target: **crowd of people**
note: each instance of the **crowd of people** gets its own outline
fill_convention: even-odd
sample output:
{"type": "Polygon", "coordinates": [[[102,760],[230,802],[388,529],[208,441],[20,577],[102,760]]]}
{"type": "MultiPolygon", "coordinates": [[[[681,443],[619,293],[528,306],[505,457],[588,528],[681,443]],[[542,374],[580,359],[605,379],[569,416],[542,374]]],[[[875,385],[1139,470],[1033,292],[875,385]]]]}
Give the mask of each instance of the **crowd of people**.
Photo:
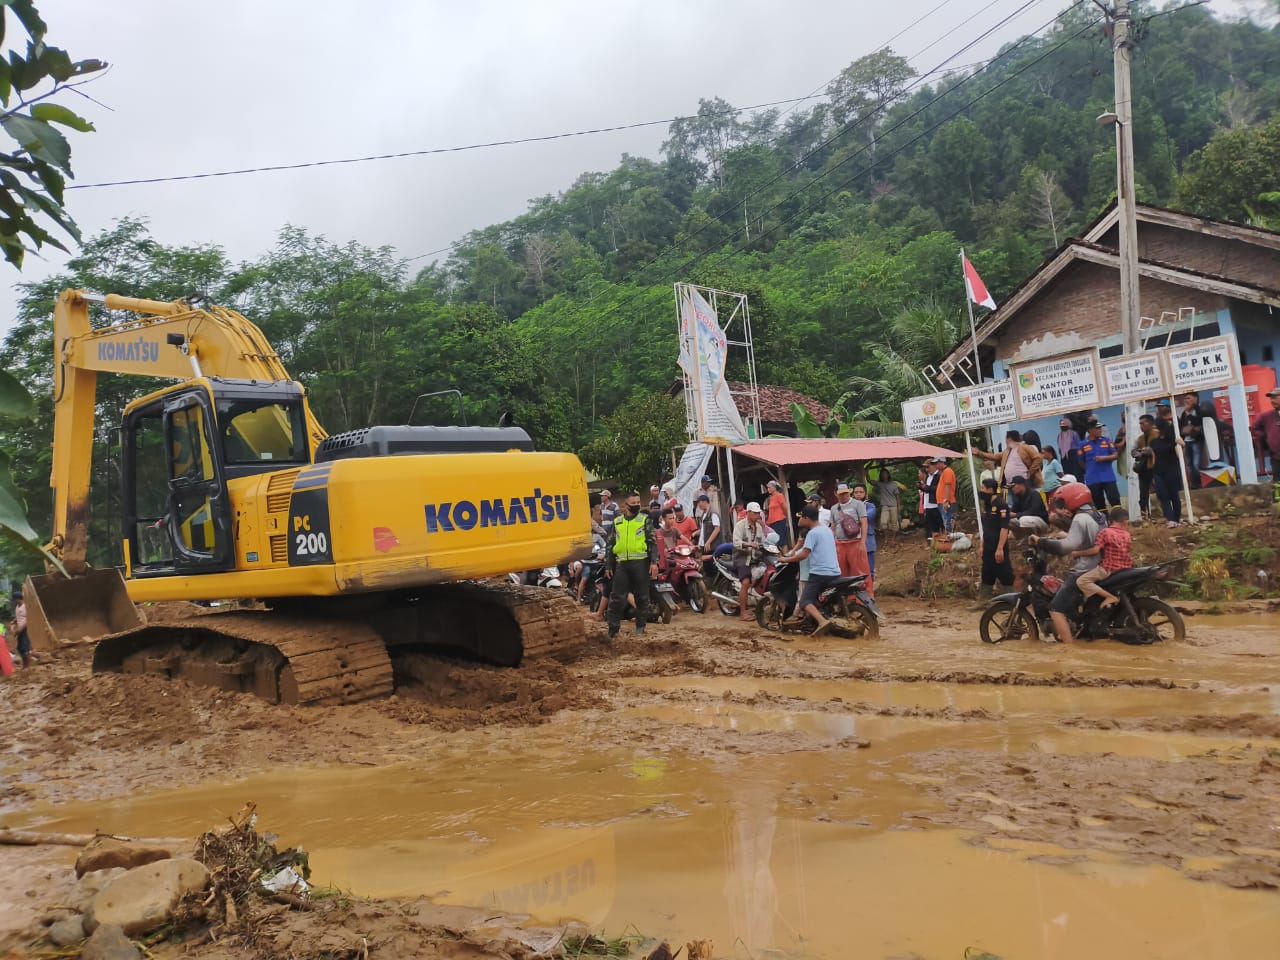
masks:
{"type": "MultiPolygon", "coordinates": [[[[636,605],[637,633],[644,634],[642,614],[648,611],[648,588],[639,586],[668,571],[674,551],[682,544],[693,547],[706,560],[720,547],[731,554],[733,568],[740,579],[739,614],[743,620],[754,619],[748,603],[752,565],[760,558],[766,543],[776,544],[781,554],[799,563],[800,592],[817,590],[836,576],[864,576],[866,589],[872,591],[879,536],[898,534],[902,526],[904,485],[894,480],[888,469],[879,469],[875,484],[856,479],[851,483],[824,477],[809,494],[794,484],[788,489],[772,478],[754,493],[742,493],[731,504],[710,475],[705,475],[692,498],[691,512],[676,496],[673,485],[652,484],[644,506],[639,492],[626,496],[620,507],[611,490],[602,490],[591,511],[595,554],[604,563],[610,599],[591,615],[607,622],[611,636],[616,635],[628,603],[636,605]],[[832,560],[820,543],[815,568],[812,543],[826,539],[814,529],[830,532],[832,560]]],[[[584,593],[583,564],[577,563],[569,570],[580,600],[584,593]]],[[[954,473],[948,520],[954,513],[954,473]]]]}

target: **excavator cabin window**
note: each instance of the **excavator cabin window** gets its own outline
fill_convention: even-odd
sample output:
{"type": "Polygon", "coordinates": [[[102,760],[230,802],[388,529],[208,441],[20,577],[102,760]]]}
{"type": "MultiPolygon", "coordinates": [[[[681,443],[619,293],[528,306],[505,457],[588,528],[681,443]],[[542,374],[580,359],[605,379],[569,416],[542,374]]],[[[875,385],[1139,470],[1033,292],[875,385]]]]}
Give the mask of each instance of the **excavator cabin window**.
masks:
{"type": "Polygon", "coordinates": [[[230,465],[259,464],[266,462],[286,464],[308,462],[308,450],[301,402],[272,401],[219,399],[217,413],[222,439],[224,462],[230,465]]]}

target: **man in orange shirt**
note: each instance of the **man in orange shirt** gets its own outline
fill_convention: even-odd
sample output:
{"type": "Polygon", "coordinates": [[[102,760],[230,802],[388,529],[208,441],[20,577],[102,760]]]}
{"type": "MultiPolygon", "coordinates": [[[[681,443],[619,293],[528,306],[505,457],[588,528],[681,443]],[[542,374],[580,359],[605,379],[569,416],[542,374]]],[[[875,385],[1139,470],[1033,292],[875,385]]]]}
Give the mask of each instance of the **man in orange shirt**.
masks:
{"type": "Polygon", "coordinates": [[[778,534],[779,540],[779,547],[789,546],[790,540],[787,517],[787,500],[778,481],[770,480],[767,485],[769,491],[766,504],[765,523],[774,532],[778,534]]]}
{"type": "Polygon", "coordinates": [[[939,507],[945,531],[948,533],[952,532],[956,506],[957,482],[955,472],[946,462],[945,458],[938,457],[936,461],[943,464],[939,478],[935,496],[939,507]]]}

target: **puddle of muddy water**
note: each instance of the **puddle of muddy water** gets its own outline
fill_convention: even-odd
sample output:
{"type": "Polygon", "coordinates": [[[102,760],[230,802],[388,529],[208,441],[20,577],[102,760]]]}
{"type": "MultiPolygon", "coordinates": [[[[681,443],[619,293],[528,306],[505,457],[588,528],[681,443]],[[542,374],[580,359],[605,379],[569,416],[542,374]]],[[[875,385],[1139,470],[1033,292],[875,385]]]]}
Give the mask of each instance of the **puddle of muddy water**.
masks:
{"type": "Polygon", "coordinates": [[[892,749],[784,753],[713,761],[670,751],[638,749],[566,756],[553,731],[531,731],[521,749],[436,756],[393,767],[272,771],[234,784],[202,786],[123,800],[34,811],[23,819],[48,829],[191,837],[255,799],[263,826],[310,850],[315,880],[374,896],[434,894],[438,900],[530,914],[542,922],[579,918],[614,935],[632,927],[673,938],[711,937],[720,956],[759,957],[762,953],[823,958],[958,957],[971,945],[1008,957],[1265,957],[1280,937],[1274,896],[1192,881],[1169,869],[1129,867],[1111,857],[1005,842],[1002,849],[970,846],[957,831],[892,829],[936,809],[920,792],[901,757],[918,736],[933,744],[937,730],[888,726],[898,719],[871,717],[850,732],[886,740],[892,749]],[[1053,864],[1032,859],[1057,855],[1053,864]]]}
{"type": "Polygon", "coordinates": [[[1201,715],[1280,714],[1280,688],[1224,689],[1169,689],[1134,687],[1074,687],[886,681],[692,676],[624,678],[623,685],[656,691],[693,690],[720,696],[727,694],[750,697],[760,692],[821,702],[838,698],[850,703],[866,703],[879,707],[951,708],[962,711],[981,709],[1003,715],[1142,717],[1180,717],[1201,715]]]}
{"type": "Polygon", "coordinates": [[[942,749],[979,750],[1006,753],[1036,753],[1078,755],[1105,753],[1168,760],[1203,755],[1213,749],[1226,756],[1250,743],[1263,747],[1280,747],[1280,742],[1259,738],[1236,738],[1177,733],[1060,727],[1051,720],[1032,716],[958,722],[944,720],[805,710],[764,709],[733,703],[690,704],[666,703],[634,708],[628,713],[665,722],[732,730],[743,734],[766,733],[797,733],[832,740],[850,737],[868,740],[877,746],[876,758],[942,749]]]}

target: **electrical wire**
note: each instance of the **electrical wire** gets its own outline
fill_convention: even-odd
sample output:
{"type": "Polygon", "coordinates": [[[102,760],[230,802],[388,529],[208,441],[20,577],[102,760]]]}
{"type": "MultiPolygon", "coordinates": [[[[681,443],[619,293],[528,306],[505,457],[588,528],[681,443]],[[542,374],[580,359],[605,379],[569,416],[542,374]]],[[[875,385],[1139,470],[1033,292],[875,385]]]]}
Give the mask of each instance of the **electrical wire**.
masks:
{"type": "MultiPolygon", "coordinates": [[[[954,69],[952,61],[978,44],[1042,0],[1027,0],[1018,9],[942,61],[932,69],[916,76],[914,80],[893,97],[885,97],[865,113],[842,125],[821,142],[749,192],[723,212],[678,241],[673,241],[644,263],[632,269],[618,283],[623,283],[662,260],[668,253],[680,246],[691,243],[716,224],[727,225],[726,219],[732,215],[736,221],[736,211],[745,208],[748,202],[791,173],[822,151],[833,145],[847,134],[886,111],[892,103],[910,93],[925,83],[926,79],[948,69],[954,69]]],[[[951,32],[964,27],[1000,0],[992,0],[987,5],[968,17],[951,32]]],[[[780,202],[785,202],[832,172],[828,170],[780,202]]],[[[995,58],[987,61],[987,66],[1014,50],[1028,38],[1023,38],[995,58]]],[[[584,310],[602,294],[595,294],[581,306],[584,310]]],[[[1059,19],[1060,13],[1034,32],[1039,32],[1059,19]]],[[[936,40],[924,48],[926,50],[937,44],[936,40]]],[[[768,142],[777,143],[779,136],[768,142]]],[[[741,228],[735,228],[735,232],[741,232],[741,228]]]]}
{"type": "MultiPolygon", "coordinates": [[[[872,168],[892,159],[997,89],[1021,75],[1100,23],[1103,18],[1098,17],[1036,58],[1021,66],[1015,71],[944,117],[898,148],[877,158],[869,168],[860,170],[828,191],[815,201],[811,201],[769,229],[776,229],[794,220],[867,173],[872,168]]],[[[745,244],[730,251],[706,251],[663,271],[665,277],[684,275],[708,257],[714,255],[723,260],[745,251],[745,244]]],[[[939,94],[884,132],[891,133],[979,76],[984,71],[980,70],[961,79],[958,83],[939,94]]],[[[867,144],[821,174],[812,181],[763,211],[762,216],[791,200],[868,150],[867,144]]],[[[1062,18],[1059,14],[1029,35],[987,62],[987,68],[1015,51],[1018,47],[1035,39],[1041,39],[1038,34],[1062,18]]],[[[606,319],[627,303],[617,302],[589,321],[592,325],[606,319]]],[[[603,294],[595,294],[570,316],[579,314],[603,294]]],[[[584,323],[570,330],[571,339],[575,339],[588,324],[584,323]]],[[[729,239],[745,231],[745,227],[736,227],[729,239]]],[[[611,286],[622,286],[635,271],[611,286]]],[[[646,291],[636,290],[632,296],[637,299],[646,291]]]]}
{"type": "MultiPolygon", "coordinates": [[[[68,185],[66,190],[80,190],[209,179],[260,173],[295,170],[462,152],[484,149],[583,137],[671,124],[681,120],[698,119],[694,116],[628,123],[561,133],[499,140],[448,147],[434,148],[366,156],[309,161],[188,174],[127,179],[68,185]]],[[[711,116],[730,115],[786,104],[794,104],[815,98],[816,93],[803,97],[789,98],[722,111],[711,116]]]]}
{"type": "MultiPolygon", "coordinates": [[[[842,127],[805,155],[738,201],[723,216],[727,216],[746,204],[752,198],[856,127],[887,111],[892,102],[885,98],[869,111],[842,127]]],[[[932,70],[918,76],[914,82],[902,91],[903,97],[922,84],[925,78],[947,69],[948,64],[1040,0],[1028,0],[1019,9],[943,60],[932,70]]],[[[713,225],[708,223],[680,240],[674,242],[616,282],[619,287],[641,272],[656,264],[670,252],[694,240],[713,225]]],[[[870,148],[867,144],[765,210],[765,214],[790,201],[870,148]]],[[[890,133],[919,115],[943,98],[950,95],[980,75],[980,70],[961,79],[957,84],[942,91],[886,132],[890,133]]],[[[986,62],[983,69],[1010,55],[1060,19],[1063,14],[1058,14],[1035,30],[986,62]]],[[[669,275],[679,275],[708,254],[704,253],[687,262],[663,272],[669,275]]],[[[605,290],[588,298],[574,313],[584,310],[601,297],[605,290]]],[[[735,226],[728,238],[744,232],[745,228],[735,226]]],[[[724,223],[718,217],[715,222],[724,223]]]]}

